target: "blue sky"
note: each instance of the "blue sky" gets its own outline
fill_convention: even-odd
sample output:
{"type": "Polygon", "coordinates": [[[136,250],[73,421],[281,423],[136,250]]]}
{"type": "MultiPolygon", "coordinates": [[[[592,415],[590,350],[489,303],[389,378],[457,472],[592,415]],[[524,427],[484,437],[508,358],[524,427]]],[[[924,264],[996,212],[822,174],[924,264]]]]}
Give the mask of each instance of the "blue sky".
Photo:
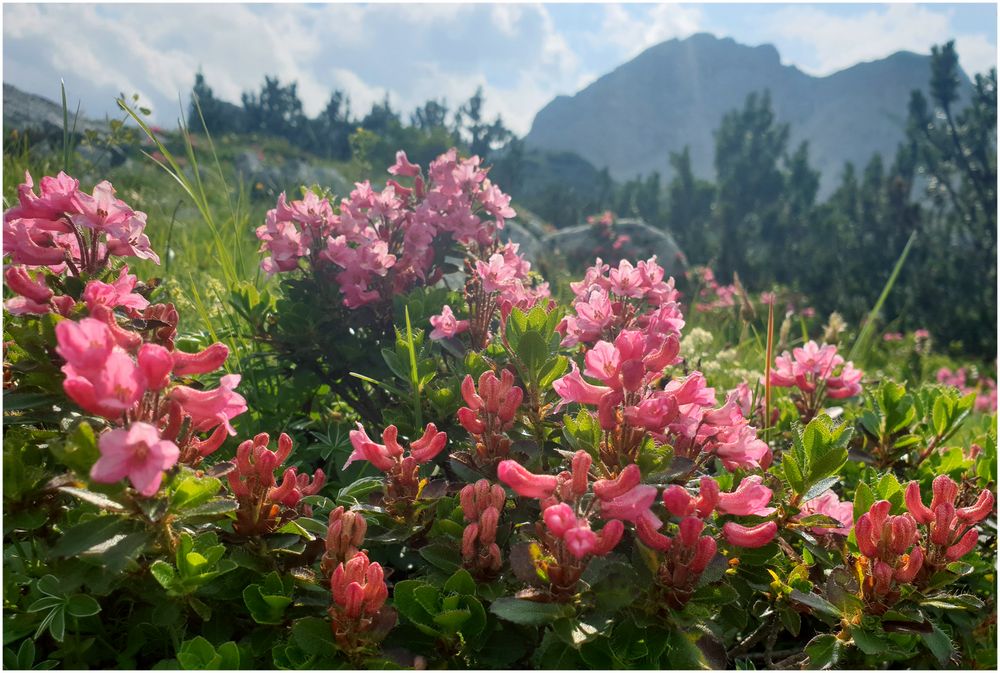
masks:
{"type": "Polygon", "coordinates": [[[783,62],[821,76],[904,49],[927,54],[931,45],[955,38],[963,68],[971,74],[996,65],[997,11],[994,4],[484,4],[375,4],[316,5],[28,4],[3,5],[3,81],[57,100],[62,77],[72,100],[79,100],[90,117],[115,112],[114,97],[120,92],[140,94],[160,124],[171,125],[178,115],[178,94],[185,98],[199,66],[218,96],[238,103],[241,90],[256,89],[266,73],[297,82],[308,115],[321,110],[334,87],[348,92],[354,112],[363,112],[388,92],[393,105],[408,112],[429,98],[444,98],[454,107],[482,84],[486,93],[488,113],[499,113],[516,132],[526,133],[536,112],[557,94],[571,94],[656,43],[705,31],[752,45],[771,43],[778,48],[783,62]]]}

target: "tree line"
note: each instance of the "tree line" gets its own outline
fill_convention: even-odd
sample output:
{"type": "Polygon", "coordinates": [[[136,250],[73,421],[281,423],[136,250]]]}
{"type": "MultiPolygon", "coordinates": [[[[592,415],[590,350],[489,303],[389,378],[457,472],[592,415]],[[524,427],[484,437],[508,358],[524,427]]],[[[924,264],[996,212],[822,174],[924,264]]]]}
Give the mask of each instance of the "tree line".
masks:
{"type": "Polygon", "coordinates": [[[861,321],[879,295],[908,240],[916,232],[913,247],[883,311],[898,329],[930,328],[938,342],[987,358],[996,357],[996,69],[975,76],[969,99],[963,101],[957,54],[951,42],[932,49],[929,96],[914,90],[908,105],[905,136],[893,158],[875,155],[863,166],[845,165],[834,193],[818,202],[819,174],[810,164],[808,143],[790,146],[790,126],[777,120],[768,92],[750,93],[742,107],[726,114],[715,133],[714,181],[695,177],[688,148],[669,156],[673,174],[666,183],[657,172],[619,184],[575,154],[529,151],[499,118],[485,119],[482,89],[452,112],[444,100],[429,100],[405,119],[385,98],[360,117],[353,116],[348,95],[335,90],[323,112],[313,119],[306,118],[294,83],[285,85],[268,76],[258,93],[244,93],[241,107],[216,99],[200,72],[196,77],[188,126],[200,129],[202,119],[211,132],[257,133],[282,137],[314,154],[342,161],[362,154],[374,166],[391,165],[395,149],[405,148],[412,160],[424,163],[454,144],[493,163],[491,175],[521,205],[557,227],[569,226],[603,210],[640,218],[672,234],[691,263],[710,265],[724,281],[737,273],[746,286],[762,290],[779,283],[805,293],[819,312],[839,311],[850,321],[861,321]]]}

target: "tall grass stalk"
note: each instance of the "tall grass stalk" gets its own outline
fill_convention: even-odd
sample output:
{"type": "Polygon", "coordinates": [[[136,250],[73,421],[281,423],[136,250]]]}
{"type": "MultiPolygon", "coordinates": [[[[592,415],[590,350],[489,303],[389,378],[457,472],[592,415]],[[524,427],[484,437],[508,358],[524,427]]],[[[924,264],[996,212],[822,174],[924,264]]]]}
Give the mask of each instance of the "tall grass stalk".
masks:
{"type": "Polygon", "coordinates": [[[878,299],[866,318],[865,322],[854,343],[848,355],[848,360],[858,362],[859,355],[867,355],[874,330],[875,320],[879,314],[901,271],[916,237],[917,233],[915,229],[911,234],[886,283],[878,299]]]}

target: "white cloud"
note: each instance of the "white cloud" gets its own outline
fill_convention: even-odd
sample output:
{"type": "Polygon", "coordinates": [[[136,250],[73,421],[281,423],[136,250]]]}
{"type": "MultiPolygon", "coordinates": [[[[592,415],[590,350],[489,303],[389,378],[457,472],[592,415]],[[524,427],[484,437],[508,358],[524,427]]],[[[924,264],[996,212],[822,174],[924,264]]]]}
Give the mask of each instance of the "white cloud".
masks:
{"type": "Polygon", "coordinates": [[[702,11],[696,7],[671,4],[641,5],[630,5],[627,9],[619,4],[604,5],[604,16],[600,31],[591,36],[593,40],[609,42],[621,49],[626,59],[633,57],[647,48],[668,39],[686,37],[698,31],[703,25],[702,11]]]}
{"type": "Polygon", "coordinates": [[[942,11],[925,6],[894,4],[886,6],[875,6],[860,13],[847,16],[836,14],[819,6],[800,6],[784,8],[774,13],[769,25],[763,28],[766,38],[778,41],[798,42],[812,50],[814,57],[810,63],[796,63],[803,71],[816,75],[827,75],[861,62],[879,59],[901,50],[928,54],[931,45],[943,43],[955,37],[962,66],[974,72],[985,63],[996,64],[996,46],[980,35],[956,36],[951,21],[953,10],[942,11]]]}

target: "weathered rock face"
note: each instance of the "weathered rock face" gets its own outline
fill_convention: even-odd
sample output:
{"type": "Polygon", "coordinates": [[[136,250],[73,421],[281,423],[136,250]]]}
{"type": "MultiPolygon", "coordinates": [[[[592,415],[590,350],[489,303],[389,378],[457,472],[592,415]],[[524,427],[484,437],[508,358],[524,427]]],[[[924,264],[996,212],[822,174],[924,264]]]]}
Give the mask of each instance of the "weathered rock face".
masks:
{"type": "Polygon", "coordinates": [[[319,185],[331,189],[335,194],[344,195],[349,193],[352,186],[336,169],[292,158],[284,159],[280,161],[265,161],[255,151],[247,150],[237,155],[235,159],[236,172],[252,189],[258,184],[262,186],[253,190],[269,195],[287,191],[291,197],[293,193],[298,197],[297,189],[301,186],[319,185]]]}
{"type": "Polygon", "coordinates": [[[543,247],[538,237],[531,232],[528,228],[518,221],[514,220],[507,220],[503,229],[498,232],[500,240],[504,242],[510,241],[519,245],[519,252],[524,256],[526,260],[534,264],[536,263],[543,251],[543,247]]]}
{"type": "Polygon", "coordinates": [[[616,264],[622,259],[628,259],[633,262],[646,259],[654,255],[668,276],[679,276],[687,265],[684,254],[669,233],[652,227],[638,219],[621,219],[609,226],[598,224],[586,224],[563,229],[546,236],[540,242],[542,254],[555,256],[563,259],[571,271],[578,272],[593,264],[596,257],[600,257],[605,263],[616,264]]]}
{"type": "MultiPolygon", "coordinates": [[[[3,129],[6,134],[15,129],[21,131],[31,129],[46,132],[62,132],[63,124],[62,106],[43,97],[25,92],[9,84],[3,83],[3,129]]],[[[108,125],[104,122],[86,119],[82,117],[76,119],[76,131],[81,132],[91,129],[101,131],[108,131],[108,125]]],[[[70,125],[74,124],[75,109],[69,109],[70,125]]]]}

